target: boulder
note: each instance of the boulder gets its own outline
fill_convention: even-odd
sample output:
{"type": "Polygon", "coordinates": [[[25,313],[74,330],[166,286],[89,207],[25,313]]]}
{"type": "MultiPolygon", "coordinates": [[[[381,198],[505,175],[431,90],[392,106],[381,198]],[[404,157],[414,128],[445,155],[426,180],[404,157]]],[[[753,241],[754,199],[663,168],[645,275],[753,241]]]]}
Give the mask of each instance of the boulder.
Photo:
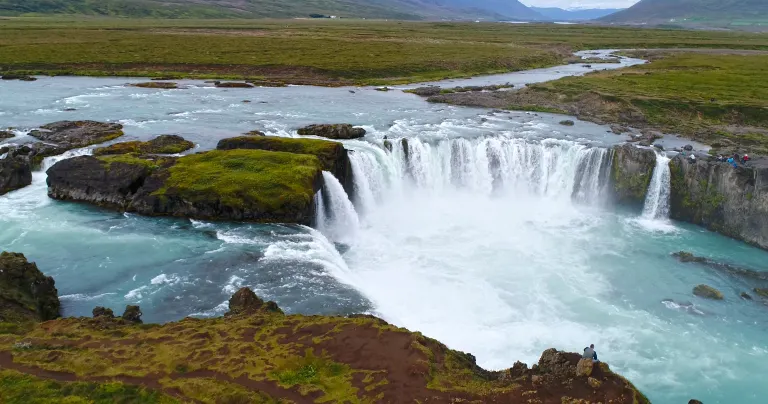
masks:
{"type": "Polygon", "coordinates": [[[117,143],[106,147],[98,148],[93,151],[93,155],[107,155],[133,153],[138,154],[175,154],[183,152],[194,147],[194,143],[186,140],[182,137],[177,135],[161,135],[149,141],[145,142],[136,141],[117,143]]]}
{"type": "Polygon", "coordinates": [[[263,132],[257,130],[253,130],[244,134],[244,135],[251,136],[265,136],[267,135],[263,132]]]}
{"type": "Polygon", "coordinates": [[[693,149],[694,149],[692,145],[688,144],[683,147],[683,150],[688,151],[693,151],[693,149]]]}
{"type": "Polygon", "coordinates": [[[114,318],[114,314],[112,310],[112,309],[99,306],[97,307],[96,307],[92,310],[92,314],[94,318],[102,317],[109,318],[114,318]]]}
{"type": "Polygon", "coordinates": [[[559,124],[565,126],[574,126],[575,124],[575,122],[571,120],[562,120],[564,121],[560,121],[559,124]]]}
{"type": "Polygon", "coordinates": [[[600,387],[602,383],[597,379],[592,377],[588,377],[588,383],[592,388],[596,389],[600,388],[600,387]]]}
{"type": "Polygon", "coordinates": [[[689,400],[688,404],[703,404],[702,402],[696,399],[693,399],[689,400]]]}
{"type": "Polygon", "coordinates": [[[276,303],[272,301],[265,302],[256,295],[251,289],[245,287],[238,290],[229,300],[229,310],[224,316],[229,316],[243,314],[254,313],[261,310],[278,313],[282,313],[282,311],[276,303]]]}
{"type": "Polygon", "coordinates": [[[250,88],[254,87],[253,85],[248,83],[242,82],[214,82],[215,86],[219,88],[250,88]]]}
{"type": "Polygon", "coordinates": [[[576,365],[580,356],[576,354],[571,354],[559,351],[553,348],[550,348],[543,352],[538,362],[538,372],[546,374],[552,374],[558,377],[573,377],[576,373],[576,365]]]}
{"type": "Polygon", "coordinates": [[[640,206],[644,203],[646,195],[656,164],[656,156],[654,151],[633,146],[634,145],[625,144],[614,149],[614,153],[611,170],[612,192],[613,199],[620,204],[640,206]]]}
{"type": "Polygon", "coordinates": [[[132,84],[130,86],[143,88],[166,89],[177,89],[178,87],[177,83],[172,82],[154,81],[149,82],[145,82],[132,84]]]}
{"type": "Polygon", "coordinates": [[[740,295],[741,298],[745,300],[753,300],[753,299],[749,294],[745,292],[741,292],[740,295]]]}
{"type": "Polygon", "coordinates": [[[441,90],[440,86],[427,86],[425,87],[421,87],[409,90],[405,91],[411,93],[424,97],[434,96],[440,94],[441,90]]]}
{"type": "Polygon", "coordinates": [[[314,218],[314,195],[322,185],[322,165],[318,158],[312,155],[252,150],[216,150],[177,158],[165,157],[141,158],[131,155],[102,156],[98,157],[85,156],[59,161],[48,170],[48,195],[55,199],[85,202],[120,211],[126,211],[153,216],[169,216],[211,220],[229,220],[312,225],[314,218]]]}
{"type": "Polygon", "coordinates": [[[592,373],[594,365],[593,359],[589,358],[583,358],[579,360],[576,366],[576,376],[584,376],[589,377],[592,373]]]}
{"type": "Polygon", "coordinates": [[[35,81],[38,79],[36,78],[31,76],[18,74],[5,74],[0,78],[3,80],[9,80],[30,81],[35,81]]]}
{"type": "Polygon", "coordinates": [[[706,259],[702,257],[698,257],[689,252],[683,251],[678,251],[680,252],[673,253],[672,256],[676,258],[680,261],[685,263],[690,262],[694,262],[703,263],[707,261],[706,259]]]}
{"type": "Polygon", "coordinates": [[[135,305],[127,305],[123,314],[121,317],[124,320],[131,323],[142,323],[141,317],[143,313],[141,311],[139,306],[135,305]]]}
{"type": "Polygon", "coordinates": [[[6,139],[14,137],[15,135],[13,132],[4,130],[0,130],[0,139],[6,139]]]}
{"type": "Polygon", "coordinates": [[[298,130],[298,134],[304,136],[315,136],[333,139],[354,139],[363,137],[366,133],[365,129],[353,127],[351,124],[318,124],[316,125],[310,125],[298,130]]]}
{"type": "Polygon", "coordinates": [[[724,298],[723,294],[718,290],[710,286],[701,284],[693,288],[693,293],[695,295],[704,298],[716,300],[723,300],[724,298]]]}
{"type": "Polygon", "coordinates": [[[17,155],[8,148],[5,153],[0,153],[0,155],[8,153],[5,158],[0,158],[0,195],[4,194],[31,184],[32,178],[32,166],[29,158],[21,155],[17,155]]]}
{"type": "Polygon", "coordinates": [[[259,311],[264,305],[264,301],[257,296],[250,288],[240,288],[229,300],[229,311],[224,315],[227,316],[259,311]]]}
{"type": "Polygon", "coordinates": [[[228,138],[220,140],[217,145],[218,150],[250,149],[306,154],[316,156],[320,161],[324,170],[332,173],[340,182],[350,198],[354,195],[353,175],[348,152],[341,143],[317,139],[290,138],[274,136],[239,136],[241,137],[228,138]]]}
{"type": "Polygon", "coordinates": [[[2,252],[0,256],[0,322],[15,323],[23,323],[52,320],[60,316],[60,303],[53,278],[46,276],[39,270],[34,262],[29,262],[22,253],[2,252]]]}
{"type": "Polygon", "coordinates": [[[753,288],[754,292],[760,296],[766,298],[768,298],[768,288],[753,288]]]}

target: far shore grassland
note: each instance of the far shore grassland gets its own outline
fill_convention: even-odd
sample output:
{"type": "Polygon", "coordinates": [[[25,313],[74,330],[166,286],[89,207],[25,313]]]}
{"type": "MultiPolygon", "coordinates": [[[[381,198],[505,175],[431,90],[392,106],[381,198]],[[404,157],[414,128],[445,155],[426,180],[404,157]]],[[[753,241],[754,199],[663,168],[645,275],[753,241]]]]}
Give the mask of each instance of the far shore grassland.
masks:
{"type": "Polygon", "coordinates": [[[51,17],[32,18],[0,18],[0,73],[187,78],[245,79],[268,84],[365,85],[385,85],[514,71],[555,65],[565,62],[575,50],[617,48],[698,48],[768,50],[768,36],[738,32],[664,30],[545,24],[468,23],[342,20],[181,20],[51,17]]]}

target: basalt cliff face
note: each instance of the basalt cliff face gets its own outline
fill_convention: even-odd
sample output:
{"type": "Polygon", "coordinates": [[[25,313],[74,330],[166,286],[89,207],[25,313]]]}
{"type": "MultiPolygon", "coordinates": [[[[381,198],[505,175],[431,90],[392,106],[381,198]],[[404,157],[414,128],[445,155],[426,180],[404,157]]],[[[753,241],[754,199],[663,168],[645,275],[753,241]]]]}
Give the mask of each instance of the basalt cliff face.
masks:
{"type": "MultiPolygon", "coordinates": [[[[204,319],[189,318],[166,324],[142,324],[139,306],[128,306],[119,318],[110,308],[96,307],[91,318],[63,318],[17,328],[5,327],[0,334],[0,402],[20,402],[263,403],[310,403],[314,402],[355,403],[586,403],[645,404],[649,400],[628,381],[612,371],[606,363],[593,364],[591,359],[582,360],[579,354],[547,349],[531,368],[519,361],[504,371],[488,371],[478,366],[473,355],[450,349],[438,341],[388,323],[371,315],[333,316],[285,315],[275,302],[266,302],[244,287],[229,300],[230,311],[224,317],[204,319]]],[[[34,280],[10,283],[9,296],[24,299],[10,304],[30,305],[30,285],[37,279],[52,288],[45,289],[46,302],[56,297],[53,282],[34,269],[34,280]]],[[[58,299],[54,308],[37,320],[48,320],[58,315],[58,299]]],[[[29,266],[24,259],[14,261],[15,268],[29,266]]]]}
{"type": "Polygon", "coordinates": [[[656,162],[655,152],[650,149],[637,147],[629,144],[625,144],[614,148],[614,153],[611,170],[611,184],[612,198],[617,204],[636,206],[642,206],[645,199],[649,185],[651,181],[656,162]]]}
{"type": "Polygon", "coordinates": [[[701,225],[709,229],[768,250],[768,167],[752,166],[740,166],[735,168],[726,163],[698,160],[693,163],[681,156],[677,156],[670,161],[671,177],[670,218],[701,225]]]}

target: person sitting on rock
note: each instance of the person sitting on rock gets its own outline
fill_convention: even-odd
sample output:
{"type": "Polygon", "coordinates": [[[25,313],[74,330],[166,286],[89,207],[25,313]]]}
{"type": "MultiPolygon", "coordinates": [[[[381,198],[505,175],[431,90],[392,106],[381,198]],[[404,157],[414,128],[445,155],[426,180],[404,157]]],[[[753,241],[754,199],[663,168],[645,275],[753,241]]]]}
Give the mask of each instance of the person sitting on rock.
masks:
{"type": "Polygon", "coordinates": [[[733,157],[729,157],[727,160],[727,163],[731,164],[734,168],[737,168],[737,164],[733,157]]]}
{"type": "Polygon", "coordinates": [[[696,156],[694,154],[690,154],[689,159],[689,160],[691,163],[695,163],[696,161],[696,156]]]}
{"type": "Polygon", "coordinates": [[[584,352],[582,358],[591,358],[594,362],[598,362],[598,359],[596,351],[594,349],[594,344],[592,344],[588,347],[584,348],[584,352]]]}
{"type": "Polygon", "coordinates": [[[750,159],[748,155],[746,153],[742,158],[742,164],[746,164],[749,160],[750,159]]]}

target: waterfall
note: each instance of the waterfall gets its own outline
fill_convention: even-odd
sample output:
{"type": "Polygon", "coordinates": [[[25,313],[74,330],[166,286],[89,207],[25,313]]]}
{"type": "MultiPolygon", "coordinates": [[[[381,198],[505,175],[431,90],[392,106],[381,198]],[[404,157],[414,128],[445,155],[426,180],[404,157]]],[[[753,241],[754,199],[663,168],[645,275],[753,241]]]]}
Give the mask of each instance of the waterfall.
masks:
{"type": "Polygon", "coordinates": [[[645,219],[660,219],[664,220],[668,218],[669,210],[670,184],[671,175],[669,165],[670,160],[665,153],[656,151],[656,163],[650,185],[647,194],[642,214],[645,219]]]}
{"type": "Polygon", "coordinates": [[[315,197],[316,209],[316,225],[318,229],[329,238],[334,241],[347,242],[350,236],[354,235],[359,227],[359,218],[351,201],[350,201],[341,184],[331,172],[323,171],[324,187],[315,197]]]}
{"type": "Polygon", "coordinates": [[[590,204],[599,202],[608,179],[612,155],[608,149],[589,146],[568,140],[548,139],[536,141],[500,135],[471,139],[457,138],[428,142],[418,138],[392,140],[392,152],[359,146],[350,156],[357,196],[355,204],[365,211],[393,192],[400,192],[399,187],[439,193],[448,190],[465,190],[490,196],[501,192],[514,193],[524,193],[551,198],[556,198],[590,204]]]}

